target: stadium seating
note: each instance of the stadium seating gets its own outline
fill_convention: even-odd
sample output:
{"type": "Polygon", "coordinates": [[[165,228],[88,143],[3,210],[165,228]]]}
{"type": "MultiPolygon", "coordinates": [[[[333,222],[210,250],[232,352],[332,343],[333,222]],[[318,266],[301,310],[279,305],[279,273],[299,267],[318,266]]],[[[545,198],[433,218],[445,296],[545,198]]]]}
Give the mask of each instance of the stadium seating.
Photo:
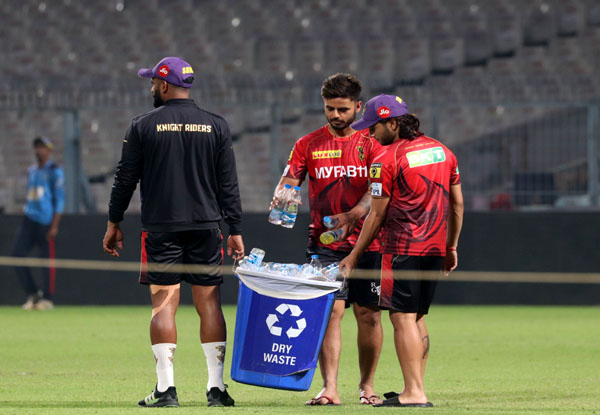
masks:
{"type": "MultiPolygon", "coordinates": [[[[91,185],[100,210],[105,209],[113,169],[119,157],[120,139],[132,116],[150,108],[149,85],[135,81],[137,68],[154,64],[162,56],[181,55],[192,63],[196,71],[195,99],[205,108],[223,115],[230,123],[238,159],[244,207],[249,211],[263,211],[272,191],[274,163],[282,166],[295,139],[325,123],[318,96],[321,79],[338,71],[357,73],[365,85],[364,97],[383,92],[395,92],[403,97],[422,119],[424,130],[460,147],[474,142],[489,143],[484,137],[554,115],[549,104],[576,104],[600,98],[600,29],[600,2],[593,0],[424,0],[417,2],[406,0],[226,0],[220,1],[170,0],[170,7],[179,12],[165,16],[158,0],[89,1],[57,0],[5,0],[0,3],[0,29],[6,58],[0,61],[0,69],[7,81],[0,86],[0,119],[5,135],[0,140],[0,207],[13,212],[22,209],[21,180],[32,159],[30,145],[34,134],[50,135],[57,144],[56,158],[62,161],[63,108],[79,109],[82,161],[89,177],[106,176],[91,185]],[[280,117],[281,145],[271,148],[272,117],[280,117]]],[[[562,165],[579,165],[580,152],[556,161],[562,165]]],[[[571,171],[555,181],[557,189],[570,180],[568,174],[579,176],[571,171]]],[[[487,186],[485,178],[471,184],[475,190],[487,186]]],[[[483,161],[498,157],[485,150],[483,161]]]]}

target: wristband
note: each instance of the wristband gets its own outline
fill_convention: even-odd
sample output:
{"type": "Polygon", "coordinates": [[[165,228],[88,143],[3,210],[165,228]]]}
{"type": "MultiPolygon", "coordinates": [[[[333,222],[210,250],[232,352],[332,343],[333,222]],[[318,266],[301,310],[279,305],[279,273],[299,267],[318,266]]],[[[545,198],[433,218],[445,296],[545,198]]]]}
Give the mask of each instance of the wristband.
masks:
{"type": "Polygon", "coordinates": [[[447,252],[448,251],[452,251],[456,252],[457,250],[457,248],[455,247],[446,247],[447,252]]]}

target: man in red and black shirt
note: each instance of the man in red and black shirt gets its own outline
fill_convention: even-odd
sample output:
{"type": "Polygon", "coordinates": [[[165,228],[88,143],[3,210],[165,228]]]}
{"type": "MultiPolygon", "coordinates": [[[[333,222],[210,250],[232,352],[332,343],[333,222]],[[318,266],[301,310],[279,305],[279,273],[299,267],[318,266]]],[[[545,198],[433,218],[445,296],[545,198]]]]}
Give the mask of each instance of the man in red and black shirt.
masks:
{"type": "Polygon", "coordinates": [[[404,379],[404,389],[401,394],[391,393],[385,395],[387,399],[374,406],[430,406],[423,388],[423,380],[429,349],[429,337],[424,318],[433,299],[437,280],[411,280],[394,278],[393,270],[416,271],[444,271],[446,275],[457,266],[457,246],[463,218],[463,200],[456,157],[449,149],[437,140],[424,136],[419,130],[419,119],[408,113],[406,105],[401,98],[389,95],[379,95],[368,102],[362,119],[351,126],[358,129],[368,128],[377,141],[387,149],[370,164],[371,193],[372,199],[371,208],[354,249],[339,266],[346,274],[356,267],[358,259],[383,227],[381,238],[382,267],[380,307],[390,310],[390,318],[394,326],[395,343],[404,379]]]}
{"type": "MultiPolygon", "coordinates": [[[[328,124],[299,139],[295,145],[279,185],[300,185],[308,175],[311,220],[307,255],[317,254],[323,266],[340,261],[351,251],[357,240],[364,216],[368,213],[370,198],[369,193],[368,166],[380,150],[379,144],[368,134],[368,130],[355,130],[350,127],[362,105],[360,100],[361,82],[353,75],[339,73],[331,76],[324,81],[321,92],[328,124]],[[324,216],[330,216],[339,220],[338,228],[344,228],[342,239],[327,245],[320,241],[320,235],[328,230],[323,223],[324,216]]],[[[369,404],[375,399],[373,379],[382,344],[382,332],[378,304],[379,280],[357,280],[351,282],[347,288],[338,292],[320,355],[320,365],[325,387],[308,405],[340,404],[340,400],[337,388],[337,377],[341,347],[341,321],[346,306],[353,302],[358,325],[358,343],[361,378],[359,385],[361,402],[369,404]]],[[[380,269],[379,243],[375,238],[365,249],[366,253],[358,264],[361,269],[380,269]]]]}

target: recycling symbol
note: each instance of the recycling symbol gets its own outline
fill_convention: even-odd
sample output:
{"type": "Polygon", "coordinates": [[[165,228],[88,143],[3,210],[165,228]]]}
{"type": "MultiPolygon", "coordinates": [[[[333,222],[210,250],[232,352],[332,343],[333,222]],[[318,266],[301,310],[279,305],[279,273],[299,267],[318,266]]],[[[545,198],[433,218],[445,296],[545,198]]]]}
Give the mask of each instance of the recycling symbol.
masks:
{"type": "MultiPolygon", "coordinates": [[[[265,320],[271,334],[275,336],[281,336],[283,329],[275,324],[279,322],[279,320],[276,314],[269,314],[265,320]]],[[[303,311],[296,305],[282,303],[275,309],[277,313],[283,316],[289,309],[292,317],[299,317],[303,311]]],[[[287,338],[296,338],[301,334],[306,327],[306,322],[305,318],[296,319],[296,327],[290,327],[286,332],[287,338]]]]}

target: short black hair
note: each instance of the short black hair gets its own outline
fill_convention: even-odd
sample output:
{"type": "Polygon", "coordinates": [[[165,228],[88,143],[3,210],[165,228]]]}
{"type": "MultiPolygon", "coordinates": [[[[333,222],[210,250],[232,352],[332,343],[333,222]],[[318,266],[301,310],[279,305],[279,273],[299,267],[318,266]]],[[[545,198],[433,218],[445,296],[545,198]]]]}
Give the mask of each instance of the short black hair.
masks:
{"type": "Polygon", "coordinates": [[[363,87],[357,77],[351,74],[343,73],[337,73],[330,76],[323,81],[321,92],[321,96],[326,99],[343,98],[348,98],[354,101],[358,101],[363,87]]]}

